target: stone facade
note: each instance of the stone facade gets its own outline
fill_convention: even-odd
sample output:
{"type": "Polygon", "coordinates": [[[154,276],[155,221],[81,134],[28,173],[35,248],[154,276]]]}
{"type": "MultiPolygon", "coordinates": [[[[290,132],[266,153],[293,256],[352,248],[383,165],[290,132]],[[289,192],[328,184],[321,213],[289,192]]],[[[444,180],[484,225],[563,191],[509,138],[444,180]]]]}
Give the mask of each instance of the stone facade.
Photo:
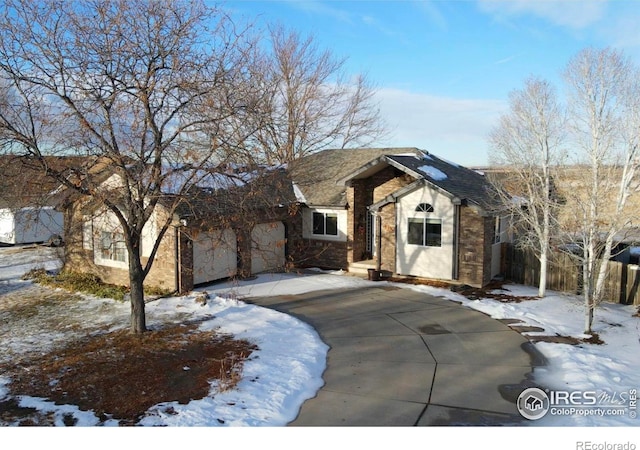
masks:
{"type": "MultiPolygon", "coordinates": [[[[369,212],[368,206],[380,201],[389,195],[412,182],[414,178],[393,167],[389,166],[365,179],[356,179],[351,181],[351,185],[347,189],[347,200],[349,209],[347,259],[349,263],[371,258],[367,253],[367,237],[365,229],[369,212]]],[[[385,237],[384,229],[391,227],[395,230],[395,212],[392,219],[387,211],[387,217],[383,224],[383,238],[389,245],[391,237],[385,237]]],[[[395,265],[395,250],[393,251],[394,257],[390,259],[385,259],[385,266],[390,267],[395,265]]],[[[395,249],[395,235],[393,239],[395,249]]],[[[391,255],[387,250],[387,257],[391,255]]]]}
{"type": "MultiPolygon", "coordinates": [[[[368,178],[352,180],[346,190],[346,197],[348,205],[347,226],[347,242],[333,242],[308,239],[304,240],[305,249],[302,264],[306,266],[312,265],[325,268],[345,268],[349,263],[372,258],[366,251],[367,245],[365,228],[369,205],[382,201],[388,196],[415,181],[413,177],[393,167],[389,166],[368,178]]],[[[491,249],[494,221],[493,217],[484,217],[471,207],[460,205],[457,265],[458,280],[453,280],[475,286],[484,286],[490,281],[491,265],[491,249]]],[[[380,219],[381,270],[394,273],[396,268],[397,236],[396,204],[391,202],[380,208],[378,212],[380,219]]]]}
{"type": "Polygon", "coordinates": [[[473,286],[485,286],[491,279],[491,248],[494,229],[494,217],[483,217],[470,207],[460,207],[460,216],[458,252],[458,281],[473,286]]]}
{"type": "MultiPolygon", "coordinates": [[[[174,292],[187,292],[194,288],[194,260],[192,236],[197,235],[200,230],[211,228],[211,221],[205,221],[201,224],[193,223],[186,227],[176,224],[170,226],[160,243],[151,268],[145,280],[145,286],[174,292]]],[[[65,270],[93,273],[108,284],[129,285],[128,267],[114,267],[96,264],[94,251],[99,251],[84,244],[83,220],[87,217],[89,212],[78,202],[68,205],[65,212],[65,270]]],[[[251,220],[238,222],[233,229],[237,236],[238,256],[238,276],[251,276],[251,228],[257,223],[281,220],[285,226],[285,256],[291,265],[294,260],[302,260],[303,256],[296,244],[302,242],[302,221],[299,211],[295,210],[279,210],[254,215],[251,220]]],[[[155,219],[160,222],[166,218],[160,212],[155,219]]],[[[147,263],[148,258],[142,257],[143,266],[147,263]]],[[[329,251],[325,258],[329,261],[329,254],[336,252],[329,251]]]]}
{"type": "Polygon", "coordinates": [[[395,272],[396,264],[396,247],[397,243],[396,228],[396,217],[395,204],[391,203],[381,207],[379,211],[381,222],[381,237],[380,241],[381,245],[381,270],[392,272],[395,272]]]}
{"type": "MultiPolygon", "coordinates": [[[[129,282],[128,268],[123,268],[96,264],[94,252],[100,250],[95,248],[95,243],[100,237],[93,236],[93,242],[89,245],[83,241],[88,237],[83,229],[83,223],[88,214],[78,202],[67,207],[65,214],[65,270],[95,274],[103,281],[107,283],[127,286],[129,282]]],[[[151,268],[144,282],[145,286],[170,291],[182,290],[178,273],[179,262],[176,253],[176,239],[180,234],[175,227],[170,227],[160,243],[151,268]]],[[[148,258],[142,257],[143,268],[147,263],[148,258]]]]}
{"type": "Polygon", "coordinates": [[[347,243],[321,240],[315,239],[303,239],[296,241],[296,247],[295,252],[292,256],[292,262],[295,266],[302,267],[316,267],[324,269],[341,269],[348,270],[347,257],[347,243]]]}

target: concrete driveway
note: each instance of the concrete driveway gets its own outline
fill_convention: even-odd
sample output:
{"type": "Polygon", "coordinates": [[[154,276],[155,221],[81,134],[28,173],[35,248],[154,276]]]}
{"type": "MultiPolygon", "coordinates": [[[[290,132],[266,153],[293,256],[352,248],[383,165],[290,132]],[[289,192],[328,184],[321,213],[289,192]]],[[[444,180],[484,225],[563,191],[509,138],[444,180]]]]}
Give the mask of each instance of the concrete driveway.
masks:
{"type": "Polygon", "coordinates": [[[370,287],[347,290],[330,290],[298,295],[250,299],[254,303],[293,315],[313,326],[330,349],[323,378],[325,383],[316,397],[305,402],[292,426],[377,426],[516,425],[525,421],[518,413],[515,404],[517,397],[524,388],[532,384],[526,380],[533,367],[544,363],[527,340],[501,322],[449,300],[381,283],[370,287]]]}

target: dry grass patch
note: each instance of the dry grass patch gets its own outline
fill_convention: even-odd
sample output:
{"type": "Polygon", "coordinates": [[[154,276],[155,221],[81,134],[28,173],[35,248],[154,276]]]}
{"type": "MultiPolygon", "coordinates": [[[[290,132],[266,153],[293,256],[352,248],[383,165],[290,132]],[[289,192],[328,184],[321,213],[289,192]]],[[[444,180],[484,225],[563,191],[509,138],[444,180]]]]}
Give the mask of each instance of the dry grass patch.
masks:
{"type": "MultiPolygon", "coordinates": [[[[112,418],[120,420],[123,424],[136,424],[151,406],[164,402],[178,402],[183,404],[208,396],[213,382],[223,389],[230,389],[241,377],[243,363],[256,348],[251,343],[212,331],[197,331],[197,323],[186,325],[174,325],[135,336],[127,331],[117,331],[86,338],[63,349],[22,362],[17,366],[0,368],[13,381],[7,386],[12,396],[25,395],[45,398],[58,404],[76,405],[82,410],[92,410],[102,421],[112,418]]],[[[13,414],[13,421],[21,425],[48,424],[46,418],[33,416],[33,411],[18,407],[13,400],[0,403],[0,417],[7,421],[7,415],[13,414]]]]}

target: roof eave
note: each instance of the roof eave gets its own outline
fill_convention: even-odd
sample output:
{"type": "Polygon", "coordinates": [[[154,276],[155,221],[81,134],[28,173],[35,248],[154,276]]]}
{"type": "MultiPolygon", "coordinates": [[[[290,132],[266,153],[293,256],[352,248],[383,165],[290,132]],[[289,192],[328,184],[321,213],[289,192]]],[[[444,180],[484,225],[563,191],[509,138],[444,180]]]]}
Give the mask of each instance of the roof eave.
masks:
{"type": "Polygon", "coordinates": [[[347,209],[347,205],[346,203],[338,205],[318,204],[313,204],[303,203],[302,205],[306,206],[307,208],[314,209],[347,209]]]}
{"type": "Polygon", "coordinates": [[[336,184],[344,186],[349,186],[349,184],[352,180],[357,179],[363,174],[368,172],[377,166],[384,164],[394,167],[408,174],[417,179],[423,177],[423,175],[393,160],[386,155],[383,155],[370,161],[346,176],[336,181],[336,184]]]}

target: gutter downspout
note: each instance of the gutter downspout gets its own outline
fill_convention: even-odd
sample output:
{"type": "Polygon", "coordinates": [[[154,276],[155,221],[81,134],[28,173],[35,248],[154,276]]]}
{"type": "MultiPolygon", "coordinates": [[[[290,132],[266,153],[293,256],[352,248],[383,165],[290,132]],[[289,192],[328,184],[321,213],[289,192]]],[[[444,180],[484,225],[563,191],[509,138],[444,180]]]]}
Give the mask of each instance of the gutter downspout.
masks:
{"type": "Polygon", "coordinates": [[[452,280],[459,280],[459,252],[460,230],[460,214],[461,202],[459,198],[453,199],[454,209],[454,226],[453,245],[453,249],[452,280]]]}
{"type": "Polygon", "coordinates": [[[376,271],[381,271],[381,258],[382,230],[381,219],[379,211],[377,211],[373,214],[376,220],[376,271]]]}
{"type": "Polygon", "coordinates": [[[180,293],[182,284],[181,261],[181,254],[180,235],[179,226],[174,226],[175,250],[175,289],[177,293],[180,293]]]}

